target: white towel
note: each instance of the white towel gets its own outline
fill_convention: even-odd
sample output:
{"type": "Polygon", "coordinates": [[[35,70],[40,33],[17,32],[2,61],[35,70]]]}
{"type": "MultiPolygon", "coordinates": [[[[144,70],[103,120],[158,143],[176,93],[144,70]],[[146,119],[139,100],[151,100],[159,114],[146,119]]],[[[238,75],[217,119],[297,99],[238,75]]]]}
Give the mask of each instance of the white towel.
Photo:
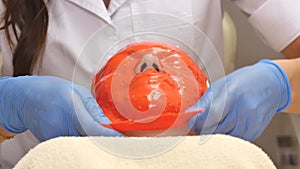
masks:
{"type": "Polygon", "coordinates": [[[166,137],[148,138],[133,138],[119,137],[121,138],[103,137],[92,138],[84,137],[66,137],[56,138],[39,144],[20,160],[14,169],[93,169],[172,169],[197,169],[201,168],[212,169],[249,169],[253,169],[258,168],[263,169],[276,168],[267,154],[254,144],[234,137],[223,135],[213,135],[209,136],[166,137]],[[127,156],[150,156],[147,158],[127,158],[119,154],[127,156]],[[168,151],[162,152],[162,150],[169,146],[168,151]],[[115,153],[108,152],[108,149],[113,152],[115,153]],[[176,144],[170,145],[176,142],[176,144]]]}

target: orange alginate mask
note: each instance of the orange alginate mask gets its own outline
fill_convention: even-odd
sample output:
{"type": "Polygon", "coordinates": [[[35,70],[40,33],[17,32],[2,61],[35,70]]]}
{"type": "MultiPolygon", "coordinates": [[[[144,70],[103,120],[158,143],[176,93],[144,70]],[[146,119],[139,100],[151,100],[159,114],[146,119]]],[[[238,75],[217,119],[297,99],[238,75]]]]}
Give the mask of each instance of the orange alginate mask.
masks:
{"type": "Polygon", "coordinates": [[[142,42],[127,46],[127,47],[119,52],[109,60],[105,66],[95,75],[93,82],[93,93],[98,103],[112,123],[104,125],[120,131],[165,130],[171,128],[180,128],[187,124],[188,119],[202,110],[193,112],[185,113],[186,109],[194,105],[207,89],[207,79],[204,73],[198,66],[185,52],[178,48],[167,44],[154,42],[142,42]]]}

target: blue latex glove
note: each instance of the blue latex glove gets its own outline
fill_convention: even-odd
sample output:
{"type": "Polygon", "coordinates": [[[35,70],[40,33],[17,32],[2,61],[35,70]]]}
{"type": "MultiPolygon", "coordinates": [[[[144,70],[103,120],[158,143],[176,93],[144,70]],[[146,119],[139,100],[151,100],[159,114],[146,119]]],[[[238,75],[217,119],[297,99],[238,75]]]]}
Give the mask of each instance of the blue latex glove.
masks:
{"type": "Polygon", "coordinates": [[[252,141],[256,139],[264,130],[276,113],[281,111],[288,107],[291,99],[291,91],[289,81],[285,73],[280,66],[270,60],[263,60],[254,65],[242,68],[215,82],[211,86],[199,101],[191,108],[188,111],[199,108],[204,108],[206,111],[195,116],[189,121],[189,128],[195,131],[199,134],[210,134],[214,133],[227,134],[245,139],[245,140],[252,141]]]}
{"type": "Polygon", "coordinates": [[[113,130],[103,127],[98,123],[109,123],[111,122],[107,119],[91,94],[86,88],[56,77],[48,76],[24,76],[22,77],[5,77],[0,79],[0,125],[9,132],[17,134],[29,130],[41,141],[60,136],[80,136],[91,135],[120,136],[121,134],[113,130]]]}

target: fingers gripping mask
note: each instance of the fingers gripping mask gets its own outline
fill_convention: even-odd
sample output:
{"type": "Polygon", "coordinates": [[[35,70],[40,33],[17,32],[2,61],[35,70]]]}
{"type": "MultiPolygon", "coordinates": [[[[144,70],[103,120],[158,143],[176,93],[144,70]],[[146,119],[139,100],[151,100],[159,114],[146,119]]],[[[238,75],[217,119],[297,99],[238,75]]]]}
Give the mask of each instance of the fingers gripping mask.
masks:
{"type": "Polygon", "coordinates": [[[130,45],[125,48],[112,57],[102,69],[95,76],[93,82],[93,93],[98,103],[103,110],[106,116],[111,120],[112,124],[104,124],[108,126],[124,133],[131,131],[163,131],[165,130],[186,127],[189,118],[202,110],[186,113],[185,110],[194,105],[207,89],[207,79],[204,73],[192,59],[184,52],[179,48],[166,44],[154,42],[143,42],[130,45]]]}

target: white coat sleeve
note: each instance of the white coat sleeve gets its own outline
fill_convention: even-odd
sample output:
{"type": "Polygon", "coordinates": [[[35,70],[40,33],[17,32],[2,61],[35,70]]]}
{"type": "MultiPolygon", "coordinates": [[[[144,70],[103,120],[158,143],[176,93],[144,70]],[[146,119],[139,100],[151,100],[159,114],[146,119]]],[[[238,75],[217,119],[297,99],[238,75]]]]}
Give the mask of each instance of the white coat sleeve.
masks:
{"type": "Polygon", "coordinates": [[[300,36],[300,0],[232,0],[239,8],[249,15],[249,22],[256,30],[261,37],[264,42],[276,51],[278,52],[282,50],[295,39],[300,36]]]}

